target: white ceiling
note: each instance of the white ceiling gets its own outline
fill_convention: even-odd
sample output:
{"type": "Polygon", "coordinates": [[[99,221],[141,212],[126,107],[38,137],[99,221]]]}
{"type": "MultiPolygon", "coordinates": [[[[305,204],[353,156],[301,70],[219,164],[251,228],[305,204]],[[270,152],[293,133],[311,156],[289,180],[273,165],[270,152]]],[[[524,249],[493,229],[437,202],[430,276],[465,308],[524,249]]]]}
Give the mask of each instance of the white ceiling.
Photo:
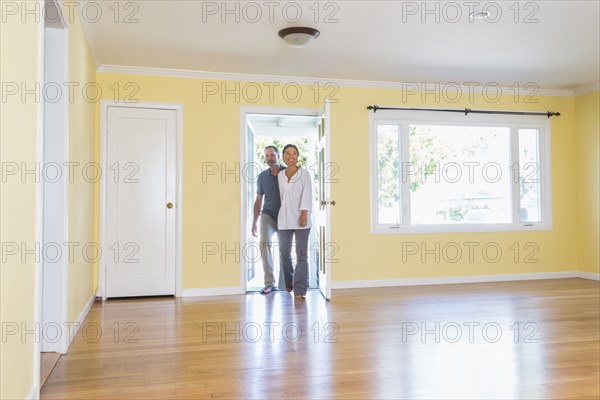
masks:
{"type": "Polygon", "coordinates": [[[543,89],[576,90],[597,84],[600,80],[600,1],[471,1],[464,0],[431,2],[415,1],[321,1],[315,6],[316,1],[262,1],[250,2],[137,0],[120,2],[119,15],[115,14],[114,1],[98,2],[103,8],[101,17],[97,19],[94,8],[87,8],[88,18],[83,14],[84,28],[94,57],[99,67],[111,65],[295,77],[344,79],[374,81],[429,83],[467,82],[492,83],[507,87],[517,82],[522,86],[529,81],[543,89]],[[321,36],[308,48],[298,49],[287,46],[277,35],[278,30],[291,26],[310,26],[320,30],[321,36]],[[478,11],[485,8],[492,13],[488,20],[469,20],[469,6],[478,11]],[[301,18],[296,23],[296,10],[300,10],[301,18]],[[127,15],[132,21],[125,24],[127,15]],[[225,13],[225,7],[234,12],[225,13]]]}
{"type": "Polygon", "coordinates": [[[320,121],[320,117],[299,116],[285,115],[273,115],[257,114],[248,116],[247,121],[255,134],[267,136],[279,136],[306,137],[315,136],[318,132],[317,127],[320,121]]]}

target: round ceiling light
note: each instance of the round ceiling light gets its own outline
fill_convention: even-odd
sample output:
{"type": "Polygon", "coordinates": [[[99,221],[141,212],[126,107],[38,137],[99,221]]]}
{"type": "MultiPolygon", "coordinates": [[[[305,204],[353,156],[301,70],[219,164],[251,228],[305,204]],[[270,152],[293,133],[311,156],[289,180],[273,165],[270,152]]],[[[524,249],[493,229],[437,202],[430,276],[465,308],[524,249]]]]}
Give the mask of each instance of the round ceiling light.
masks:
{"type": "Polygon", "coordinates": [[[300,48],[305,47],[314,41],[320,35],[319,31],[313,28],[303,27],[289,27],[291,28],[286,28],[279,31],[278,34],[286,43],[293,47],[300,48]]]}
{"type": "Polygon", "coordinates": [[[469,16],[471,20],[478,19],[486,19],[492,14],[488,11],[474,11],[476,12],[472,12],[469,16]]]}

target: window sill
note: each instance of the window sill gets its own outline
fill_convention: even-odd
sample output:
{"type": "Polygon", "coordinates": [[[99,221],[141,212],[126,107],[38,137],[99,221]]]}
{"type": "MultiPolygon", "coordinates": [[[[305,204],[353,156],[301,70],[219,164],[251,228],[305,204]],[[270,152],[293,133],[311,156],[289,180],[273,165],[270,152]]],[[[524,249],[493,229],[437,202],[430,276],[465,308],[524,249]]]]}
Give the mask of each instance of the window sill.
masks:
{"type": "Polygon", "coordinates": [[[371,227],[371,234],[423,234],[446,233],[468,233],[491,232],[519,232],[542,231],[549,231],[553,229],[552,224],[545,224],[539,223],[530,225],[518,224],[495,224],[471,224],[449,225],[417,225],[405,226],[401,225],[396,227],[390,226],[383,226],[371,227]]]}

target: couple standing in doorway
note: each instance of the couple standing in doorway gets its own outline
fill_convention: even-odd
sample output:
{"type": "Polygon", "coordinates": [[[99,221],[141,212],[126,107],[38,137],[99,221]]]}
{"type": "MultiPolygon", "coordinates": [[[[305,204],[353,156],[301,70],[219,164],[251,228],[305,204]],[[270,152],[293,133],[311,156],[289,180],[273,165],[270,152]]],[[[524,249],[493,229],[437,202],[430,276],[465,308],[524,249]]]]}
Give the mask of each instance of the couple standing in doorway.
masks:
{"type": "Polygon", "coordinates": [[[269,168],[259,174],[257,182],[257,195],[254,203],[252,233],[256,238],[259,229],[260,237],[261,256],[264,272],[264,286],[260,293],[267,294],[276,289],[275,284],[272,250],[272,237],[276,232],[278,237],[281,264],[287,292],[293,292],[296,299],[304,299],[308,288],[308,243],[311,224],[310,213],[312,209],[312,185],[309,171],[298,166],[299,151],[296,146],[289,144],[283,148],[282,157],[286,167],[281,166],[279,162],[279,150],[274,146],[267,146],[264,151],[265,159],[269,168]],[[296,243],[296,268],[292,264],[291,251],[294,238],[296,243]]]}

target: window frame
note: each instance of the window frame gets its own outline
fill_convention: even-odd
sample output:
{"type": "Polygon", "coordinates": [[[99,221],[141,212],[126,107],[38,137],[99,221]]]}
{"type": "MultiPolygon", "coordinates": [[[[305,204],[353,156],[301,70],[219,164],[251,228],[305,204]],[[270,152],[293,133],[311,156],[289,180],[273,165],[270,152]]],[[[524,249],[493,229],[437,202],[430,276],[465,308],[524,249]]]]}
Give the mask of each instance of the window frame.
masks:
{"type": "Polygon", "coordinates": [[[393,110],[369,114],[370,170],[371,234],[442,233],[479,232],[540,231],[553,229],[552,216],[552,201],[550,145],[551,141],[551,123],[549,118],[545,116],[487,114],[465,114],[431,111],[417,111],[393,110]],[[519,129],[537,129],[539,133],[539,165],[540,222],[520,222],[520,193],[519,180],[511,179],[510,192],[512,223],[468,223],[446,224],[424,224],[410,225],[411,209],[410,183],[402,183],[404,160],[410,160],[409,147],[409,125],[479,126],[505,127],[510,129],[509,148],[509,164],[512,169],[519,162],[519,129]],[[400,225],[388,224],[379,224],[378,183],[377,125],[398,125],[400,140],[400,199],[399,203],[401,219],[400,225]]]}

